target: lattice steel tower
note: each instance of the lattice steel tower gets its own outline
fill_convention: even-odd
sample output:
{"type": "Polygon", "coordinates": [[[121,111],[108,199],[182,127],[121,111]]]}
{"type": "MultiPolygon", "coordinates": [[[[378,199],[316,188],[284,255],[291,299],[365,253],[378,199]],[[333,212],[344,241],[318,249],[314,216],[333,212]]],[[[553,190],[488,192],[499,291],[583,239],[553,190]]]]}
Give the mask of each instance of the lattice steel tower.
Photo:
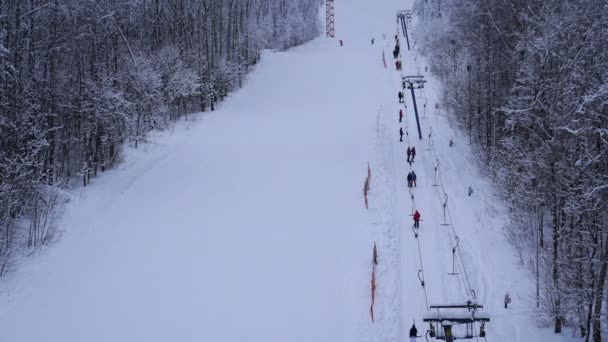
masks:
{"type": "Polygon", "coordinates": [[[334,0],[326,0],[326,36],[329,37],[333,37],[335,36],[334,25],[334,0]]]}

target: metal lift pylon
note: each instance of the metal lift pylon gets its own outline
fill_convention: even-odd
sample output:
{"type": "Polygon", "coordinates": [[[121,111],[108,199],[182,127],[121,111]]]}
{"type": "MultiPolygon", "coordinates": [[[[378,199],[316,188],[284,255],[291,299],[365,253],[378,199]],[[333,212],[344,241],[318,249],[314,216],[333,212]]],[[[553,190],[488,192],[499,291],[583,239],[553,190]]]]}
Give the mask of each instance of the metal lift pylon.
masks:
{"type": "Polygon", "coordinates": [[[419,139],[422,140],[422,136],[420,123],[415,96],[414,89],[419,89],[424,88],[424,84],[426,81],[421,75],[409,76],[407,75],[402,77],[402,83],[403,89],[407,88],[411,90],[412,99],[413,103],[416,121],[419,135],[419,139]]]}
{"type": "Polygon", "coordinates": [[[457,339],[472,339],[478,337],[485,337],[485,323],[490,322],[490,315],[483,312],[478,312],[478,310],[483,309],[483,306],[470,300],[462,304],[457,303],[455,304],[430,305],[429,308],[436,311],[430,311],[423,316],[423,322],[429,323],[430,327],[427,333],[430,337],[448,342],[453,342],[457,339]],[[454,325],[465,325],[465,335],[456,337],[454,335],[452,329],[454,325]],[[474,324],[480,323],[478,336],[475,333],[474,324]]]}

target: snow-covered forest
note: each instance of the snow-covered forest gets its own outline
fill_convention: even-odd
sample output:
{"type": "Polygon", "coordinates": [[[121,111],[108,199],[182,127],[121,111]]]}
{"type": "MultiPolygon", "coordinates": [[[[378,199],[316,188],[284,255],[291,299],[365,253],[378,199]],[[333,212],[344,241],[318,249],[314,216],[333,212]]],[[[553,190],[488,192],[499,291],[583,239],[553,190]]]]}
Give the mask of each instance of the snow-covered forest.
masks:
{"type": "Polygon", "coordinates": [[[604,0],[517,1],[427,0],[416,2],[415,10],[423,20],[423,30],[418,31],[419,42],[430,61],[432,71],[444,84],[443,102],[440,106],[450,113],[452,121],[463,130],[476,153],[479,165],[494,179],[497,190],[510,206],[511,221],[507,234],[519,252],[521,260],[536,276],[536,292],[529,295],[535,299],[541,321],[560,333],[563,326],[573,328],[584,340],[603,341],[601,325],[608,323],[608,298],[606,286],[608,258],[608,52],[605,47],[608,40],[608,7],[604,0]]]}
{"type": "Polygon", "coordinates": [[[53,238],[63,196],[61,189],[74,183],[87,185],[91,177],[109,168],[119,160],[121,145],[127,143],[136,147],[149,131],[166,127],[173,121],[192,112],[210,110],[231,91],[241,86],[249,68],[258,61],[261,49],[285,49],[310,40],[320,33],[319,0],[63,0],[9,0],[0,2],[0,275],[11,269],[11,256],[38,247],[53,238]]]}

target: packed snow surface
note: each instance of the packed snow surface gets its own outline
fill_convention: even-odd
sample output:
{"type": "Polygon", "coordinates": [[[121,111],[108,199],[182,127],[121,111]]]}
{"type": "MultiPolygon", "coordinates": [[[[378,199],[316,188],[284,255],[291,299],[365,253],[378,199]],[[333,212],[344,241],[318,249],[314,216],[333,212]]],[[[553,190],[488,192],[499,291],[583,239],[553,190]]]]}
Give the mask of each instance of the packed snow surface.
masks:
{"type": "Polygon", "coordinates": [[[411,6],[402,0],[352,0],[335,2],[336,39],[320,38],[287,52],[266,52],[243,88],[229,97],[215,112],[199,114],[170,131],[157,134],[138,150],[126,148],[123,164],[93,181],[92,185],[74,192],[62,223],[64,232],[59,242],[29,260],[3,281],[0,302],[0,329],[3,341],[105,342],[110,341],[220,341],[224,342],[263,341],[406,341],[413,320],[422,336],[428,327],[420,322],[427,311],[427,301],[441,303],[465,302],[474,296],[492,319],[486,326],[488,341],[563,341],[567,338],[536,327],[532,314],[533,277],[522,268],[502,232],[507,224],[505,208],[492,194],[491,187],[471,163],[467,140],[449,126],[444,108],[438,106],[440,89],[422,58],[402,44],[403,74],[423,74],[429,82],[424,89],[416,90],[423,140],[418,140],[410,92],[406,90],[406,106],[397,102],[401,73],[395,71],[392,50],[397,29],[394,12],[411,6]],[[370,320],[372,255],[374,241],[379,246],[373,324],[370,320]],[[368,211],[364,206],[362,189],[369,162],[372,176],[368,211]],[[414,235],[411,214],[414,208],[423,214],[417,240],[414,235]],[[417,171],[417,186],[409,190],[405,180],[410,169],[417,171]],[[416,146],[417,156],[411,166],[406,163],[405,147],[416,146]],[[459,239],[455,275],[450,275],[456,235],[459,239]],[[503,296],[509,291],[514,301],[507,310],[503,309],[503,296]],[[404,122],[398,123],[398,109],[404,109],[404,122]],[[399,142],[399,126],[409,133],[399,142]],[[442,209],[447,197],[446,217],[442,209]],[[469,185],[475,193],[468,197],[469,185]],[[422,289],[419,276],[426,282],[422,289]]]}

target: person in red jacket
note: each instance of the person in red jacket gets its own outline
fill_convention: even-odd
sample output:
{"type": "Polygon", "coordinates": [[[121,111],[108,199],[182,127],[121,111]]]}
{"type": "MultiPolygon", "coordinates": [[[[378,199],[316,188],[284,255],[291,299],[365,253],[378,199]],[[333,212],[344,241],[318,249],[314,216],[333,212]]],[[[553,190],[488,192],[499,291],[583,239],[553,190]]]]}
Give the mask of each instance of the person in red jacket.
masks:
{"type": "Polygon", "coordinates": [[[421,215],[420,214],[418,211],[419,210],[416,210],[413,216],[414,222],[414,227],[419,228],[419,223],[421,215]]]}

